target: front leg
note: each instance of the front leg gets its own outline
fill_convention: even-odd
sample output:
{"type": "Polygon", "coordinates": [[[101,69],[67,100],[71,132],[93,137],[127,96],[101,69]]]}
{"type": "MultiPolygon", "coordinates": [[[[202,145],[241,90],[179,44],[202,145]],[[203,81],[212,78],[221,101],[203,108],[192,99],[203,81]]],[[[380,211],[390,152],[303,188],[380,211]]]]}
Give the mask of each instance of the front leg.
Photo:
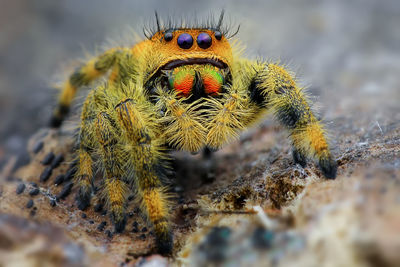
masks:
{"type": "Polygon", "coordinates": [[[304,166],[306,158],[313,158],[317,160],[319,166],[325,177],[332,179],[336,178],[337,164],[332,155],[328,145],[322,123],[314,115],[302,90],[298,87],[293,79],[284,68],[273,64],[268,64],[263,70],[258,73],[255,79],[255,89],[263,99],[263,105],[268,108],[272,108],[278,120],[289,130],[294,148],[294,158],[304,166]]]}

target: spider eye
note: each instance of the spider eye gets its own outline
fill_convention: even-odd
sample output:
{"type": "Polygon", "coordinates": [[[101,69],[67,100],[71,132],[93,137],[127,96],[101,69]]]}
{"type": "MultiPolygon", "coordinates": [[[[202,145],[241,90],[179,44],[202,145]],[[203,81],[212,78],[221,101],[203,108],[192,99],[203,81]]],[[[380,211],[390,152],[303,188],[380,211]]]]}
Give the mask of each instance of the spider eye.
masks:
{"type": "Polygon", "coordinates": [[[215,31],[214,35],[217,40],[221,40],[222,38],[222,33],[219,31],[215,31]]]}
{"type": "Polygon", "coordinates": [[[183,33],[178,37],[177,42],[179,46],[180,47],[184,49],[189,49],[193,44],[193,39],[191,35],[186,33],[183,33]]]}
{"type": "Polygon", "coordinates": [[[172,40],[173,38],[173,34],[170,32],[166,32],[164,35],[164,40],[167,41],[167,42],[172,40]]]}
{"type": "Polygon", "coordinates": [[[209,34],[205,33],[200,33],[197,38],[197,43],[200,48],[205,49],[206,49],[210,47],[212,43],[212,39],[209,34]]]}

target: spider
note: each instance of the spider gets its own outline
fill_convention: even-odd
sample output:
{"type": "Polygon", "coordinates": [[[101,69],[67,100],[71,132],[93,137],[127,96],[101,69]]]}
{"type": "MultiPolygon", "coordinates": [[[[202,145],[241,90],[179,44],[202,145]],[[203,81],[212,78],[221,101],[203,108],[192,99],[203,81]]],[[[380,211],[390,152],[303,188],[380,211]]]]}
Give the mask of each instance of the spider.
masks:
{"type": "Polygon", "coordinates": [[[74,180],[79,189],[76,197],[78,208],[84,210],[89,206],[96,172],[101,172],[102,196],[105,200],[116,232],[123,232],[126,221],[126,204],[128,195],[133,191],[140,200],[141,206],[154,228],[157,247],[160,253],[169,254],[173,248],[173,237],[170,225],[171,201],[164,178],[169,167],[169,153],[170,149],[181,150],[195,153],[203,149],[217,150],[237,137],[239,133],[264,117],[266,111],[272,111],[279,122],[288,129],[293,147],[293,155],[295,162],[305,166],[307,158],[315,159],[325,177],[334,179],[336,175],[337,165],[330,151],[322,124],[314,115],[306,96],[293,77],[281,66],[271,63],[246,59],[241,54],[239,45],[229,40],[231,36],[223,23],[224,11],[218,20],[201,25],[186,26],[170,23],[161,23],[156,13],[156,27],[153,31],[145,30],[146,39],[129,48],[119,47],[108,50],[75,70],[64,85],[51,121],[52,127],[59,127],[66,116],[78,88],[88,85],[97,78],[108,75],[105,81],[89,92],[83,105],[76,148],[77,158],[77,169],[74,180]]]}

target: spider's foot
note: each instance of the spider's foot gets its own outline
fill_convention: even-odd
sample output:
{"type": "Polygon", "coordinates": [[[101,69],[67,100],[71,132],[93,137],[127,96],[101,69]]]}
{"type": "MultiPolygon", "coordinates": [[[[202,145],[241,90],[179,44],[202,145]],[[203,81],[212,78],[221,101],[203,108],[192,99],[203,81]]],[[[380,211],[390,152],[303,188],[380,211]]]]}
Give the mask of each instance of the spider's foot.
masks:
{"type": "Polygon", "coordinates": [[[86,210],[90,205],[90,199],[91,195],[90,191],[86,190],[85,190],[82,188],[80,188],[79,191],[76,196],[76,200],[78,208],[78,209],[82,210],[86,210]]]}
{"type": "Polygon", "coordinates": [[[114,225],[114,229],[116,233],[121,233],[124,231],[126,224],[126,220],[127,222],[126,216],[124,213],[112,211],[110,217],[111,215],[111,219],[114,225]]]}
{"type": "Polygon", "coordinates": [[[327,157],[321,158],[319,161],[319,166],[322,172],[326,178],[331,179],[335,179],[337,174],[337,162],[329,156],[327,157]]]}
{"type": "Polygon", "coordinates": [[[292,153],[293,155],[293,159],[295,164],[300,164],[302,168],[306,167],[307,161],[305,156],[296,149],[294,149],[292,153]]]}
{"type": "Polygon", "coordinates": [[[169,255],[172,253],[173,247],[173,236],[171,232],[171,231],[168,230],[167,232],[163,232],[158,234],[156,234],[156,242],[158,253],[160,253],[162,255],[169,255]]]}

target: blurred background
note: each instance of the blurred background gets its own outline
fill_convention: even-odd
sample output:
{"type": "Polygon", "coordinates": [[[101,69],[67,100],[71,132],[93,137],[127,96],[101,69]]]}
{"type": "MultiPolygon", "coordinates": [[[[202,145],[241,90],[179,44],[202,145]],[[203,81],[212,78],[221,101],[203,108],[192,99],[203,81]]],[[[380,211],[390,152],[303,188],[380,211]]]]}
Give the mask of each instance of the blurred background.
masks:
{"type": "Polygon", "coordinates": [[[376,97],[383,99],[386,106],[395,105],[399,99],[400,84],[398,76],[400,72],[400,2],[395,0],[338,0],[324,1],[320,0],[256,1],[196,1],[176,0],[172,1],[92,0],[81,1],[77,0],[15,0],[11,1],[1,0],[0,19],[0,155],[20,152],[26,145],[26,138],[39,128],[46,125],[56,98],[57,91],[52,89],[54,84],[61,81],[87,52],[92,53],[110,40],[120,43],[124,40],[131,40],[132,28],[142,38],[142,26],[153,19],[155,9],[161,16],[190,17],[196,14],[200,19],[212,13],[218,15],[222,9],[226,9],[226,20],[241,27],[237,37],[247,46],[247,56],[281,61],[299,74],[304,85],[309,85],[313,96],[319,96],[318,102],[323,106],[322,112],[328,119],[335,116],[334,112],[346,105],[359,105],[370,102],[374,103],[371,108],[378,109],[381,102],[376,102],[376,97]]]}

